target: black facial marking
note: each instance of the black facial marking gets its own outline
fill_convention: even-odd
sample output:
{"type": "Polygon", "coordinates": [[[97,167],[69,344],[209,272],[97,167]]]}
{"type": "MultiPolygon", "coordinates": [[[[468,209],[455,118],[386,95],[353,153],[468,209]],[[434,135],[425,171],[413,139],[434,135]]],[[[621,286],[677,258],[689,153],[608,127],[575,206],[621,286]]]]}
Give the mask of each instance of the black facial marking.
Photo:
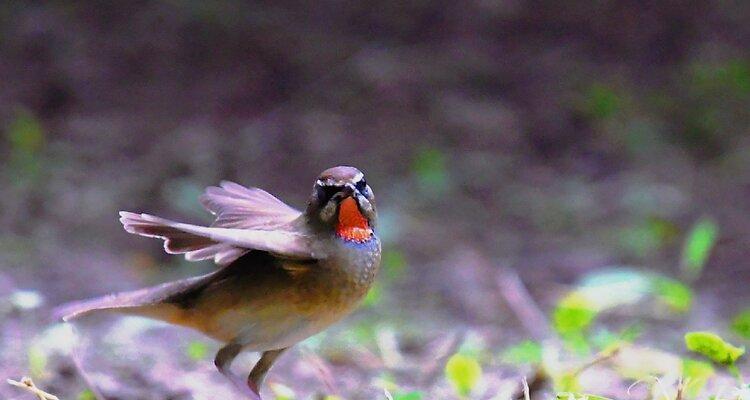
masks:
{"type": "Polygon", "coordinates": [[[355,186],[358,191],[363,194],[366,190],[367,186],[367,184],[364,178],[363,178],[357,182],[355,186]]]}
{"type": "Polygon", "coordinates": [[[317,195],[319,202],[321,205],[325,204],[337,193],[342,189],[337,186],[328,186],[318,185],[317,188],[317,195]]]}

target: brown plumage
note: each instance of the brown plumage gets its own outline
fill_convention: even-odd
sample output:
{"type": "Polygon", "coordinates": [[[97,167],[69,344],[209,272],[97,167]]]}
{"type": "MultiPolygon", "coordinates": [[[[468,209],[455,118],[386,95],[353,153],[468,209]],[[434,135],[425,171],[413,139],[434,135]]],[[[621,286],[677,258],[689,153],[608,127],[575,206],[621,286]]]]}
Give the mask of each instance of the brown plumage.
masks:
{"type": "Polygon", "coordinates": [[[265,374],[279,355],[292,345],[324,329],[350,312],[366,294],[378,270],[380,261],[380,242],[373,230],[376,219],[374,197],[361,172],[355,168],[342,166],[329,169],[320,174],[304,213],[297,211],[261,189],[244,187],[231,182],[222,182],[220,187],[209,187],[200,199],[205,208],[217,216],[211,227],[180,223],[146,214],[122,212],[120,221],[129,233],[163,239],[165,252],[183,255],[189,260],[213,259],[221,268],[209,274],[147,288],[64,305],[57,312],[66,321],[96,311],[107,310],[157,319],[195,329],[226,344],[214,359],[218,369],[251,398],[259,399],[259,388],[265,374]],[[228,367],[241,350],[262,351],[263,355],[245,382],[232,374],[228,367]],[[346,214],[340,212],[342,202],[347,204],[346,214]]]}

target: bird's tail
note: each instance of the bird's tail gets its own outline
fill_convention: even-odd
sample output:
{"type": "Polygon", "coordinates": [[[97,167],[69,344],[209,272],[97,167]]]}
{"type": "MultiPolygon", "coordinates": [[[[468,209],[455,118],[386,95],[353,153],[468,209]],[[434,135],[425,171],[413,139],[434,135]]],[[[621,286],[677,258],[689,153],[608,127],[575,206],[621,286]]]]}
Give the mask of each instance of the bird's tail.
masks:
{"type": "Polygon", "coordinates": [[[189,292],[191,288],[196,288],[201,286],[217,272],[210,274],[167,283],[152,287],[131,291],[112,294],[96,298],[76,301],[59,306],[53,310],[53,316],[57,320],[69,321],[96,311],[111,311],[169,321],[174,317],[175,307],[170,303],[170,299],[180,293],[189,292]]]}

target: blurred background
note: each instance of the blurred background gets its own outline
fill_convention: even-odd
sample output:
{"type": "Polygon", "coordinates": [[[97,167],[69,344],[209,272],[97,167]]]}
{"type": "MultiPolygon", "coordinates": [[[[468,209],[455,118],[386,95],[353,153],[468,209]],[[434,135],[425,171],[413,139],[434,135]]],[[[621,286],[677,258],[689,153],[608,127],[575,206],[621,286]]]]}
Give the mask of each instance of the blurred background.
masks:
{"type": "MultiPolygon", "coordinates": [[[[383,398],[383,387],[405,399],[454,398],[455,382],[443,375],[444,358],[461,349],[484,368],[472,398],[493,398],[507,382],[529,373],[529,367],[508,362],[506,349],[534,336],[502,295],[507,283],[517,276],[572,354],[595,354],[598,336],[637,326],[640,342],[683,356],[682,333],[689,328],[730,332],[730,319],[748,303],[750,234],[750,4],[741,1],[583,2],[479,0],[468,2],[270,2],[172,1],[74,2],[3,1],[0,5],[0,341],[1,378],[34,377],[40,385],[66,399],[92,399],[98,389],[107,398],[179,399],[220,397],[229,390],[210,362],[218,344],[184,329],[117,317],[81,330],[76,336],[47,320],[50,308],[62,302],[153,284],[213,270],[211,263],[190,263],[162,252],[160,242],[125,234],[117,220],[118,210],[142,211],[190,222],[211,221],[196,200],[203,188],[225,179],[265,189],[302,209],[318,172],[341,163],[362,168],[377,196],[385,254],[382,274],[363,307],[353,316],[284,356],[269,378],[278,399],[287,388],[299,399],[335,394],[345,399],[383,398]],[[597,319],[571,336],[559,320],[560,300],[582,283],[646,282],[623,307],[622,297],[594,302],[597,319]],[[59,350],[61,342],[76,343],[76,357],[59,350]],[[617,303],[613,311],[599,317],[607,300],[617,303]]],[[[621,393],[632,381],[611,376],[606,390],[621,393]]],[[[14,387],[0,386],[1,397],[23,398],[14,387]]],[[[627,296],[623,285],[603,292],[627,296]]]]}

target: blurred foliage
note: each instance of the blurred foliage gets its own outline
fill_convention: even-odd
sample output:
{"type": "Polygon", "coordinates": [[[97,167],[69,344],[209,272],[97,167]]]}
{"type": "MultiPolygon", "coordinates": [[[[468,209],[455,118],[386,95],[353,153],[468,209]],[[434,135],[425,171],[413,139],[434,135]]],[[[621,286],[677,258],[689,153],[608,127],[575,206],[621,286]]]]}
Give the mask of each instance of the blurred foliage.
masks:
{"type": "Polygon", "coordinates": [[[642,258],[651,255],[656,251],[673,242],[678,235],[679,230],[676,225],[672,222],[663,218],[651,217],[639,224],[623,229],[620,238],[623,247],[633,254],[642,258]]]}
{"type": "Polygon", "coordinates": [[[522,364],[538,364],[542,362],[542,347],[539,343],[529,340],[525,340],[525,341],[509,347],[504,350],[501,357],[503,362],[517,365],[522,364]]]}
{"type": "Polygon", "coordinates": [[[93,391],[89,390],[91,389],[87,389],[85,390],[84,390],[77,396],[77,400],[97,400],[96,396],[93,391]]]}
{"type": "Polygon", "coordinates": [[[689,311],[692,305],[693,297],[693,291],[686,285],[676,280],[665,277],[654,277],[652,284],[654,292],[659,299],[675,311],[683,313],[689,311]]]}
{"type": "Polygon", "coordinates": [[[685,335],[685,343],[688,349],[694,352],[698,353],[715,362],[727,366],[734,365],[737,360],[745,353],[744,347],[736,347],[725,341],[719,335],[709,332],[690,332],[685,335]]]}
{"type": "Polygon", "coordinates": [[[437,196],[445,193],[449,186],[449,177],[446,156],[444,152],[437,148],[431,147],[424,147],[417,151],[412,164],[412,169],[415,175],[418,186],[423,193],[430,196],[437,196]]]}
{"type": "Polygon", "coordinates": [[[566,296],[557,304],[552,317],[553,326],[557,332],[565,341],[568,347],[580,353],[588,353],[589,347],[586,338],[587,330],[598,314],[597,305],[588,298],[580,293],[573,292],[566,296]]]}
{"type": "Polygon", "coordinates": [[[578,378],[578,374],[568,371],[561,374],[553,376],[553,386],[555,391],[562,392],[576,392],[581,390],[581,385],[578,378]]]}
{"type": "Polygon", "coordinates": [[[685,380],[685,395],[689,398],[694,398],[699,395],[707,383],[709,378],[715,375],[715,371],[711,364],[701,361],[689,359],[683,359],[682,364],[682,375],[685,380]]]}
{"type": "Polygon", "coordinates": [[[611,267],[600,269],[586,275],[575,288],[559,300],[553,312],[552,321],[554,329],[571,349],[584,355],[590,351],[590,341],[596,339],[601,348],[622,341],[631,341],[641,333],[638,324],[625,329],[620,335],[609,334],[591,335],[590,328],[600,313],[618,307],[635,305],[652,299],[678,313],[684,313],[690,310],[692,304],[693,292],[691,288],[681,282],[661,275],[625,267],[611,267]],[[613,342],[605,344],[609,339],[613,342]]]}
{"type": "Polygon", "coordinates": [[[597,331],[592,334],[590,338],[592,344],[601,352],[607,352],[628,343],[632,343],[642,335],[644,327],[643,324],[636,323],[624,328],[618,332],[613,332],[605,328],[597,331]]]}
{"type": "Polygon", "coordinates": [[[386,249],[382,252],[381,268],[386,279],[390,281],[395,281],[403,277],[408,271],[408,264],[404,253],[396,248],[390,247],[392,248],[386,249]]]}
{"type": "Polygon", "coordinates": [[[693,87],[699,94],[719,93],[740,96],[746,96],[750,95],[750,61],[742,59],[731,59],[722,63],[714,64],[696,64],[692,66],[691,74],[693,87]]]}
{"type": "Polygon", "coordinates": [[[396,392],[391,395],[391,399],[389,400],[422,400],[424,397],[424,393],[419,391],[412,391],[410,392],[396,392]]]}
{"type": "Polygon", "coordinates": [[[750,309],[746,309],[734,316],[731,322],[731,327],[732,331],[741,337],[747,340],[750,340],[750,309]]]}
{"type": "Polygon", "coordinates": [[[445,366],[445,374],[446,378],[459,396],[466,397],[470,395],[482,376],[482,368],[476,359],[464,354],[458,353],[451,356],[448,360],[445,366]]]}
{"type": "Polygon", "coordinates": [[[585,97],[584,109],[585,113],[596,119],[605,119],[613,116],[620,110],[623,101],[620,95],[614,90],[612,88],[600,83],[595,83],[589,87],[585,97]]]}
{"type": "Polygon", "coordinates": [[[570,392],[560,392],[562,393],[557,393],[556,398],[558,400],[611,400],[605,397],[589,394],[570,392]]]}
{"type": "Polygon", "coordinates": [[[271,391],[274,395],[277,400],[292,400],[296,399],[294,390],[289,387],[279,383],[275,382],[270,382],[269,387],[271,391]]]}
{"type": "Polygon", "coordinates": [[[207,344],[201,341],[191,341],[188,345],[185,350],[186,355],[191,359],[196,361],[204,359],[209,355],[209,350],[207,344]]]}
{"type": "Polygon", "coordinates": [[[718,235],[718,226],[712,219],[705,217],[697,221],[691,229],[687,236],[683,247],[681,264],[684,275],[689,279],[693,280],[697,279],[700,275],[716,242],[718,235]]]}
{"type": "Polygon", "coordinates": [[[28,364],[28,369],[32,377],[39,378],[44,376],[47,371],[48,359],[47,355],[38,345],[33,345],[28,348],[27,352],[28,364]]]}
{"type": "Polygon", "coordinates": [[[37,153],[42,147],[44,143],[44,132],[41,123],[33,114],[26,110],[20,110],[7,128],[7,136],[14,153],[31,155],[37,153]]]}
{"type": "Polygon", "coordinates": [[[45,133],[40,120],[28,110],[22,109],[16,111],[16,115],[6,127],[6,139],[9,143],[11,151],[7,166],[8,172],[12,173],[14,178],[10,181],[18,185],[28,184],[38,179],[42,172],[43,167],[40,153],[44,147],[45,141],[45,133]]]}

